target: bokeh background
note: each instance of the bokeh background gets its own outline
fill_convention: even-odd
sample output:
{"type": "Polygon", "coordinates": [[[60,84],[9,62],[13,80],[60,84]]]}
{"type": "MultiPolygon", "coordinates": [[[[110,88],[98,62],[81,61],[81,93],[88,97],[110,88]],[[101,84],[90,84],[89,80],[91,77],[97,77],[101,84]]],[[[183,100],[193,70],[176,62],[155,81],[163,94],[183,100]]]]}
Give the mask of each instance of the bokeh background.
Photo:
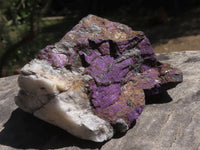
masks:
{"type": "Polygon", "coordinates": [[[0,77],[7,76],[19,73],[21,67],[35,57],[39,51],[47,45],[53,44],[61,39],[73,26],[77,24],[80,19],[88,14],[92,14],[129,25],[131,27],[135,30],[140,30],[144,31],[151,42],[154,48],[155,53],[169,53],[175,51],[196,50],[200,50],[200,0],[122,0],[75,0],[0,0],[0,77]]]}

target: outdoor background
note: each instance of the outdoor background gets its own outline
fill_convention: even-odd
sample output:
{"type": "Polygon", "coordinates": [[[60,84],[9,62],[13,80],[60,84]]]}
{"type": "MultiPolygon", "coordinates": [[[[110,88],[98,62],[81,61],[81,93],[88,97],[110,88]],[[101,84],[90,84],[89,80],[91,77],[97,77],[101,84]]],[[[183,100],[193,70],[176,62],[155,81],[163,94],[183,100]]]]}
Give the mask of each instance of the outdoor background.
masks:
{"type": "Polygon", "coordinates": [[[77,24],[79,20],[89,14],[92,14],[129,25],[134,30],[141,30],[145,32],[147,37],[150,39],[156,53],[168,53],[173,51],[196,50],[200,50],[200,0],[124,0],[120,1],[104,0],[0,0],[0,77],[7,76],[19,73],[21,67],[35,57],[39,51],[47,45],[53,44],[61,39],[73,26],[77,24]]]}

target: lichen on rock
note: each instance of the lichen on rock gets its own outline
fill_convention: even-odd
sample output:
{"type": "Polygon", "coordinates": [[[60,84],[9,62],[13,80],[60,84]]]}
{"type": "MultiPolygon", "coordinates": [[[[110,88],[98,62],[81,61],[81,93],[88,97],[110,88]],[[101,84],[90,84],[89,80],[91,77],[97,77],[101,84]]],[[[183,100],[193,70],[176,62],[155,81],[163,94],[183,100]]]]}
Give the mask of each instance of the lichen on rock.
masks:
{"type": "Polygon", "coordinates": [[[89,15],[84,18],[56,44],[48,46],[40,51],[38,58],[32,61],[23,68],[19,80],[19,84],[21,91],[14,101],[24,110],[32,113],[39,118],[56,125],[79,137],[97,142],[101,142],[109,139],[113,136],[114,132],[124,132],[128,130],[132,124],[140,115],[145,105],[145,96],[158,94],[168,89],[175,87],[178,83],[182,82],[182,72],[178,69],[173,67],[168,64],[161,63],[157,61],[151,45],[147,37],[140,31],[134,31],[126,25],[114,22],[93,15],[89,15]]]}

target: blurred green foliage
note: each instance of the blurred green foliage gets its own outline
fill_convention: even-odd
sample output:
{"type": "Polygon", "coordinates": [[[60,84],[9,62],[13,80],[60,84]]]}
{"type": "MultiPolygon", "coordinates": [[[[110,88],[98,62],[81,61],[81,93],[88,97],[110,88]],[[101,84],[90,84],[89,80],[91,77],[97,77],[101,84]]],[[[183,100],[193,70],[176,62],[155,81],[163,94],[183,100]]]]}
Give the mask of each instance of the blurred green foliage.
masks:
{"type": "Polygon", "coordinates": [[[55,20],[43,21],[40,18],[41,12],[48,0],[33,0],[35,1],[29,0],[7,0],[9,1],[0,0],[0,48],[1,70],[1,76],[11,75],[12,74],[16,74],[19,68],[23,65],[29,61],[34,58],[39,49],[43,48],[47,43],[54,43],[56,40],[51,33],[47,33],[43,34],[41,29],[59,22],[55,20]],[[30,38],[32,42],[27,42],[26,38],[30,38]],[[34,24],[38,21],[38,25],[34,24]],[[8,52],[10,53],[5,53],[8,52]]]}

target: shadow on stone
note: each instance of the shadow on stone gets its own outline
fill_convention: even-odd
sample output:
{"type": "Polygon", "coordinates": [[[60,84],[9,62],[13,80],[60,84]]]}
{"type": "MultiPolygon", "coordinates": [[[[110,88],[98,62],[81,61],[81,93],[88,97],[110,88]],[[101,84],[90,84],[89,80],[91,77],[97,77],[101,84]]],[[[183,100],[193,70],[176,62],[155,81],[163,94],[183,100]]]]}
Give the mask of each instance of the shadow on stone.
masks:
{"type": "Polygon", "coordinates": [[[32,115],[25,112],[18,108],[12,112],[12,114],[8,121],[4,124],[4,128],[0,133],[0,144],[3,145],[10,146],[15,148],[26,149],[30,148],[41,149],[53,149],[66,147],[75,146],[85,149],[85,148],[96,149],[94,148],[99,148],[105,143],[97,143],[77,138],[65,131],[57,127],[38,119],[32,115]]]}
{"type": "Polygon", "coordinates": [[[172,99],[168,93],[167,92],[166,90],[165,92],[164,92],[160,94],[149,96],[145,98],[146,105],[151,104],[158,104],[167,103],[172,101],[172,99]]]}
{"type": "MultiPolygon", "coordinates": [[[[125,135],[126,135],[127,131],[125,132],[119,132],[115,133],[113,137],[114,139],[118,139],[125,135]]],[[[133,128],[135,126],[136,122],[136,120],[134,120],[131,125],[129,129],[129,130],[133,128]]],[[[115,130],[115,125],[114,128],[115,130]]]]}
{"type": "MultiPolygon", "coordinates": [[[[74,146],[85,149],[88,148],[92,149],[101,148],[104,143],[98,143],[80,139],[57,127],[53,125],[47,123],[37,118],[30,114],[25,112],[18,108],[12,112],[12,114],[8,121],[4,124],[4,128],[0,133],[0,144],[16,148],[23,149],[33,148],[38,149],[54,149],[67,147],[74,146]]],[[[171,101],[172,101],[172,99],[167,92],[157,95],[151,96],[146,98],[146,104],[158,104],[167,103],[171,101]]],[[[126,131],[125,133],[117,134],[113,137],[117,139],[120,138],[126,134],[126,131]]],[[[133,128],[136,123],[135,121],[130,128],[133,128]]]]}

